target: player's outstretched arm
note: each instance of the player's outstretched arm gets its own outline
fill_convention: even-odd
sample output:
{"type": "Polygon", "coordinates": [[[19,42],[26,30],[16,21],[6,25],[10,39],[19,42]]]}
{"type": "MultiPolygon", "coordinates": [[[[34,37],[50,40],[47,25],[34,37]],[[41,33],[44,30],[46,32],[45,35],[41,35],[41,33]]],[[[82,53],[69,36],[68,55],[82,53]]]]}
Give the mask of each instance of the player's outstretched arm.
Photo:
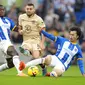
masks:
{"type": "Polygon", "coordinates": [[[40,32],[46,37],[54,41],[55,41],[56,38],[55,37],[53,34],[49,34],[49,33],[43,30],[40,32]]]}
{"type": "Polygon", "coordinates": [[[82,59],[78,59],[77,62],[78,62],[79,68],[83,76],[85,77],[85,74],[83,61],[82,59]]]}

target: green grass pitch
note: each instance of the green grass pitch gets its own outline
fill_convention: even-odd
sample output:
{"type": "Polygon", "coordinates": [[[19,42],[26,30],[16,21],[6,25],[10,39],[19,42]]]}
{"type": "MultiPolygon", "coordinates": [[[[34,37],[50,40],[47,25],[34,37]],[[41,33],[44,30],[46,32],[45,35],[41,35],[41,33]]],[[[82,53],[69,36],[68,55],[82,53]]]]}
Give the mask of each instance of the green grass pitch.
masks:
{"type": "MultiPolygon", "coordinates": [[[[8,70],[6,70],[2,72],[0,72],[0,85],[85,85],[85,79],[81,74],[77,66],[74,66],[70,67],[70,69],[64,73],[62,77],[57,78],[51,77],[43,77],[41,74],[41,73],[37,76],[35,77],[28,77],[30,76],[26,77],[22,77],[16,76],[17,73],[15,68],[8,70]]],[[[24,72],[27,73],[27,69],[25,69],[24,72]]],[[[47,70],[49,71],[52,69],[50,68],[47,70]]],[[[40,71],[41,72],[41,68],[40,71]]]]}

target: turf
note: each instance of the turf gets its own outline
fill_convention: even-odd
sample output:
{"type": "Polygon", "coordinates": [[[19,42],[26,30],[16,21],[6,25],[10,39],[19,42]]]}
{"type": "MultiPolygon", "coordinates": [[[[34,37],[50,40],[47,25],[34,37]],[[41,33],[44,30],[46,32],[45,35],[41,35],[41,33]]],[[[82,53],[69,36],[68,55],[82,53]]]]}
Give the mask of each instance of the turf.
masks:
{"type": "MultiPolygon", "coordinates": [[[[64,73],[62,77],[57,78],[49,77],[43,77],[41,74],[41,72],[38,76],[34,77],[28,77],[30,76],[26,77],[22,77],[16,76],[17,72],[16,74],[16,69],[15,68],[1,72],[0,73],[0,85],[85,85],[85,78],[83,77],[82,76],[80,73],[79,69],[77,68],[79,67],[73,66],[71,67],[70,68],[70,69],[64,73]]],[[[27,73],[27,69],[23,71],[25,72],[26,73],[27,73]]],[[[50,67],[48,71],[52,70],[51,69],[50,67]]]]}

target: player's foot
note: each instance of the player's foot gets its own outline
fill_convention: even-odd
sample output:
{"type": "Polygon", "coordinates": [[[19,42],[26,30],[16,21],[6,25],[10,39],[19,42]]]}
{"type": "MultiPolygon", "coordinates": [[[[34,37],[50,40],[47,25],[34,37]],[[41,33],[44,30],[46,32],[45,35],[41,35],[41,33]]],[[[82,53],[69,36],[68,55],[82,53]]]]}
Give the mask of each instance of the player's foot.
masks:
{"type": "Polygon", "coordinates": [[[24,53],[24,49],[21,47],[19,47],[20,52],[23,53],[24,53]]]}
{"type": "Polygon", "coordinates": [[[20,71],[24,69],[25,68],[25,64],[22,60],[19,65],[19,69],[20,71]]]}
{"type": "Polygon", "coordinates": [[[28,75],[22,72],[18,74],[16,75],[18,76],[28,76],[28,75]]]}
{"type": "Polygon", "coordinates": [[[45,76],[49,76],[48,77],[50,76],[50,72],[48,72],[48,74],[47,72],[45,76]]]}
{"type": "Polygon", "coordinates": [[[46,67],[42,69],[42,75],[45,76],[47,72],[47,68],[46,67]]]}
{"type": "Polygon", "coordinates": [[[20,52],[27,56],[31,55],[30,54],[30,52],[29,51],[24,49],[23,47],[19,47],[20,52]]]}

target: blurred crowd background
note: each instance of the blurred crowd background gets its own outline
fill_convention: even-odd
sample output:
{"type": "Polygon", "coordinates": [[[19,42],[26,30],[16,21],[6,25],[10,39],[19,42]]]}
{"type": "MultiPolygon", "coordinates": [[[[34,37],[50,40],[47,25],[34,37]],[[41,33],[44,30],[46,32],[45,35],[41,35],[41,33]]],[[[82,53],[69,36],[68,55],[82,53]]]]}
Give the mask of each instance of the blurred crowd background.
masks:
{"type": "MultiPolygon", "coordinates": [[[[13,20],[17,25],[18,23],[18,16],[26,11],[24,11],[24,6],[28,3],[32,2],[35,6],[36,10],[36,13],[41,17],[42,17],[46,25],[46,31],[48,31],[50,33],[54,34],[56,36],[58,35],[68,38],[68,32],[70,27],[76,24],[77,25],[80,27],[84,35],[84,38],[80,40],[78,41],[80,42],[78,42],[82,49],[83,55],[85,55],[85,0],[0,0],[0,3],[4,5],[6,9],[6,16],[7,16],[13,20]]],[[[45,43],[46,49],[45,54],[49,54],[47,53],[53,54],[57,51],[56,50],[54,46],[54,42],[53,42],[50,40],[46,38],[46,42],[45,43]]],[[[23,38],[22,38],[21,34],[20,36],[17,32],[13,32],[12,31],[11,36],[12,41],[16,44],[18,43],[22,43],[23,38]]]]}

